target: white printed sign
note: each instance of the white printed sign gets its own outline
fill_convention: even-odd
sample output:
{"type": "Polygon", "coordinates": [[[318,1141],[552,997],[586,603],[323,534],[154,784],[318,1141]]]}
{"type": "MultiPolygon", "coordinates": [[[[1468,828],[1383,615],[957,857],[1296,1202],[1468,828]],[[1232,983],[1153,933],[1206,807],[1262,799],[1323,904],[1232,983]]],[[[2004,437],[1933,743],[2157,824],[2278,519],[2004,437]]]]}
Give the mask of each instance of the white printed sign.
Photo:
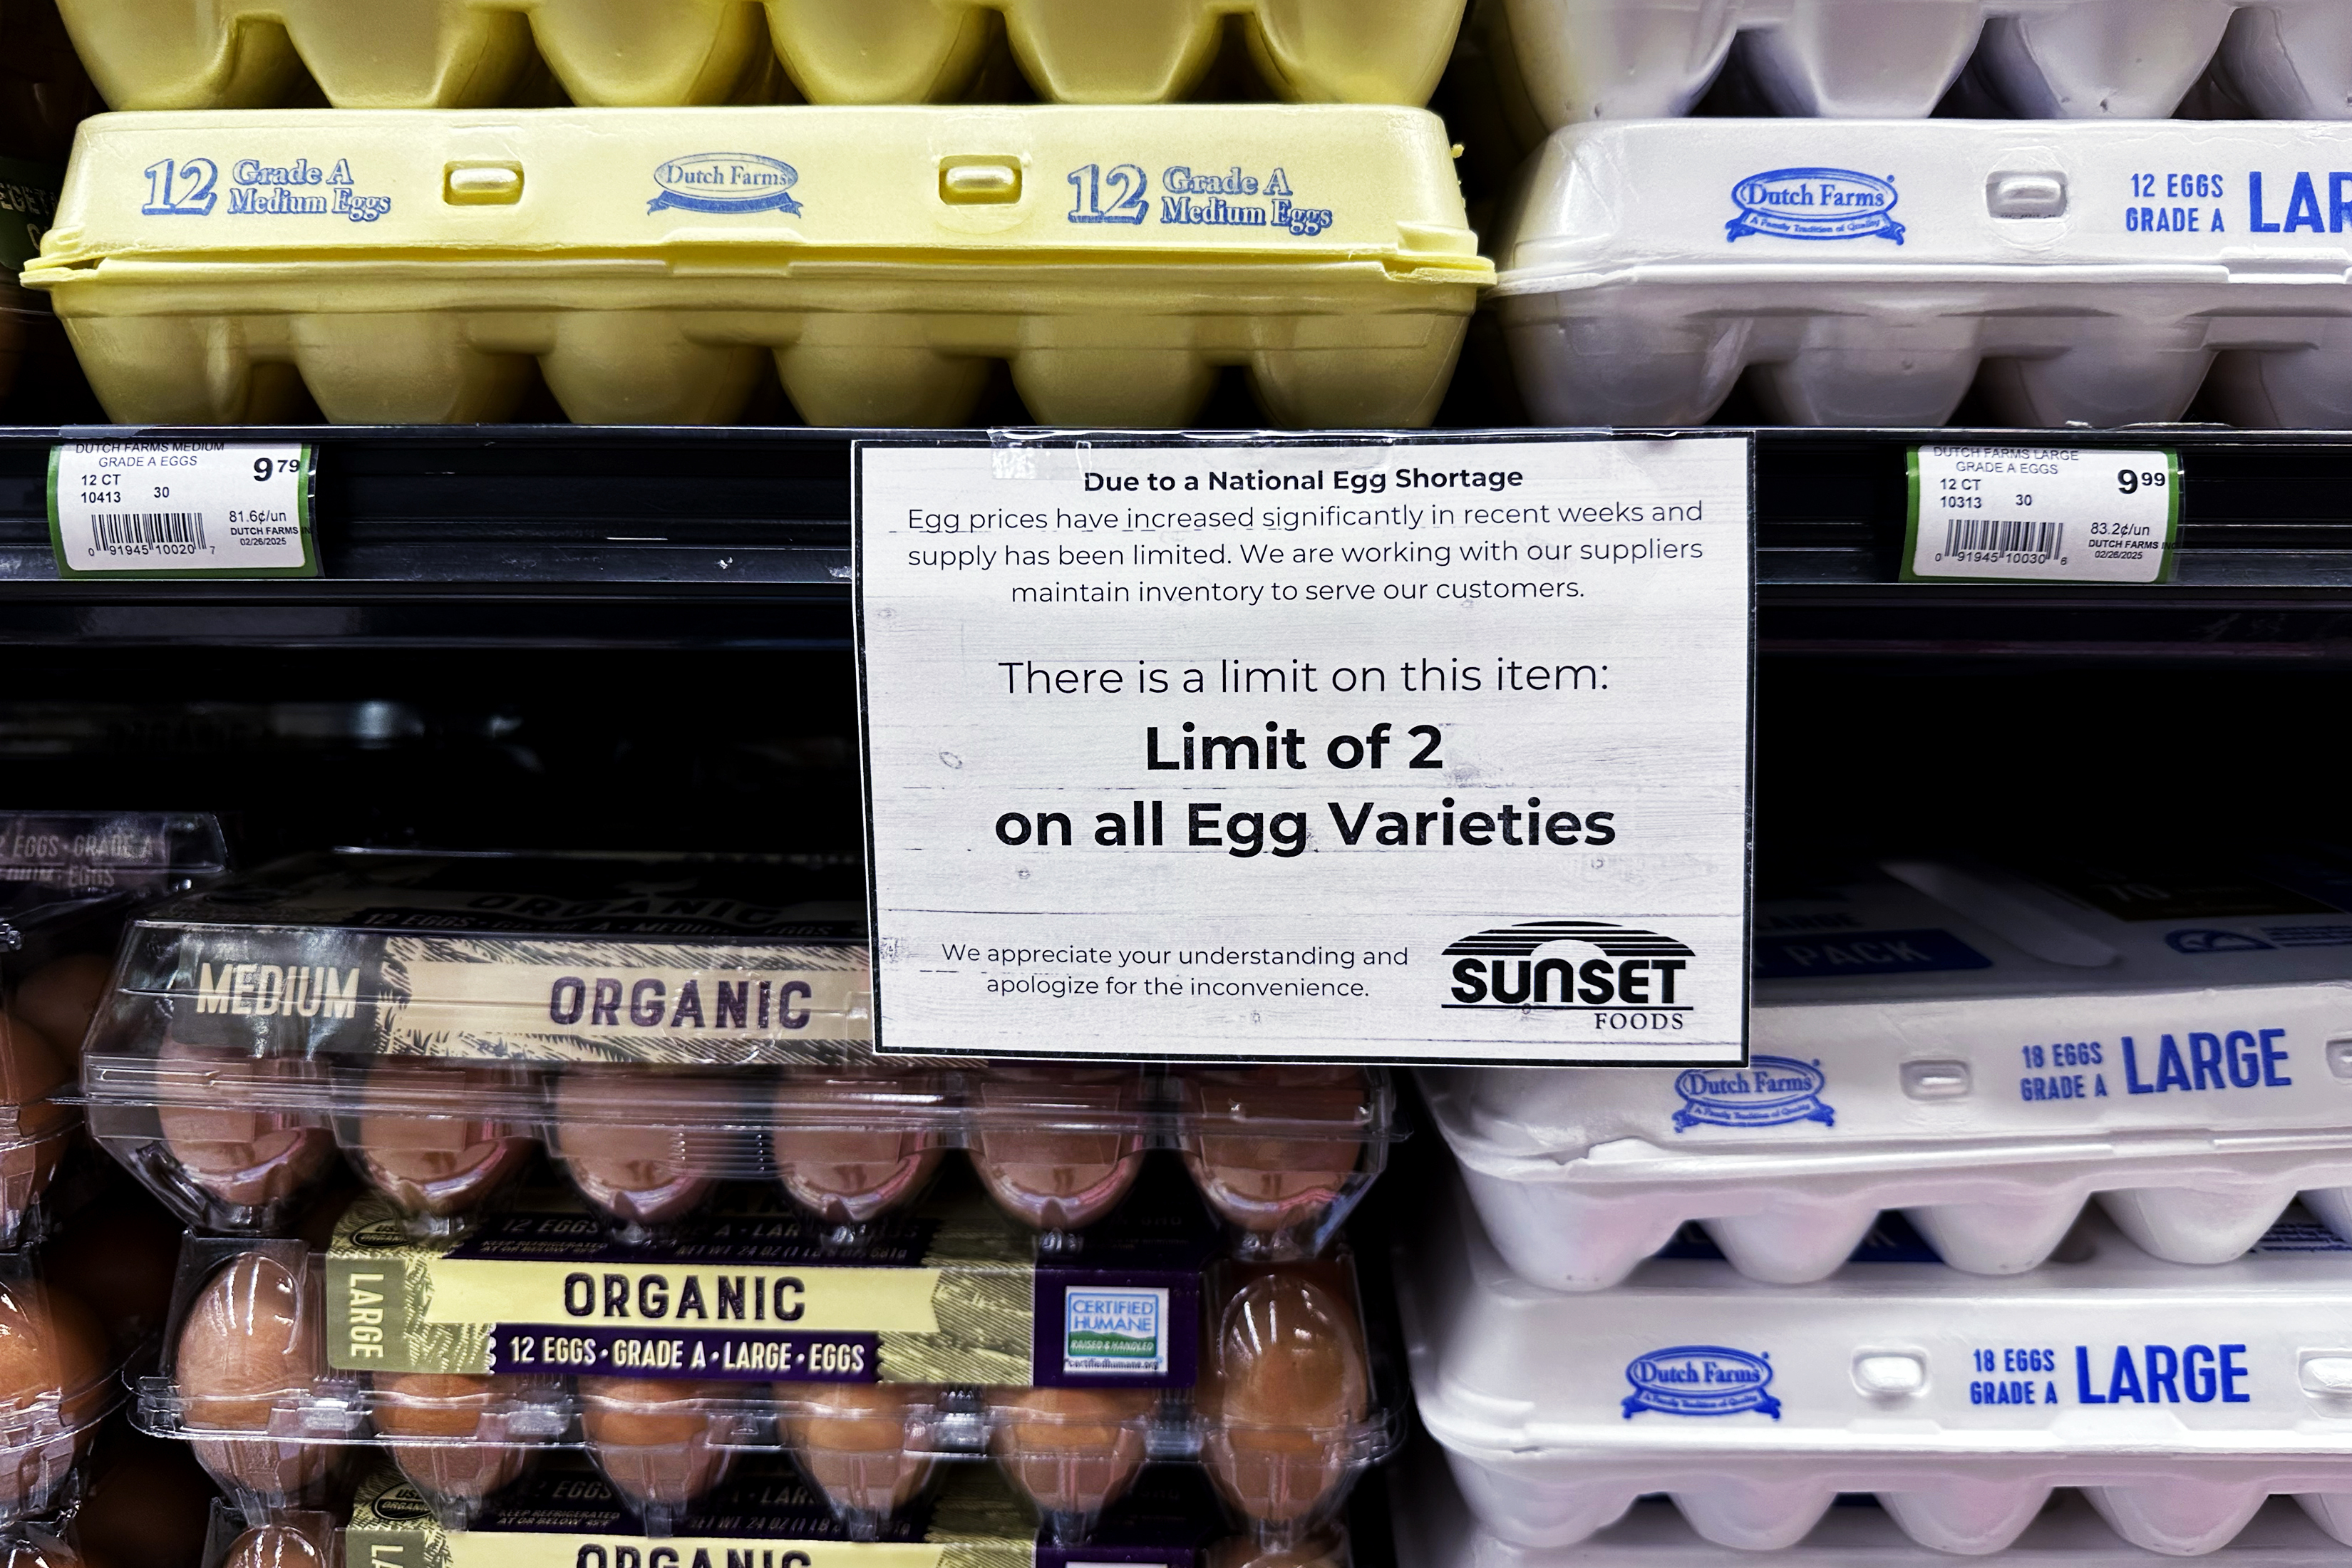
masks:
{"type": "Polygon", "coordinates": [[[49,514],[53,546],[60,575],[133,575],[315,576],[318,571],[310,522],[311,448],[300,444],[148,440],[64,442],[52,449],[49,480],[49,514]]]}
{"type": "Polygon", "coordinates": [[[1938,445],[1916,447],[1911,453],[1908,521],[1904,574],[1906,580],[1979,580],[2144,584],[2169,581],[2180,496],[2178,455],[2168,450],[2126,451],[2076,447],[2036,448],[1938,445]]]}
{"type": "Polygon", "coordinates": [[[1752,567],[1748,440],[1053,438],[857,447],[858,633],[879,1049],[893,1054],[1703,1064],[1745,1057],[1752,567]]]}

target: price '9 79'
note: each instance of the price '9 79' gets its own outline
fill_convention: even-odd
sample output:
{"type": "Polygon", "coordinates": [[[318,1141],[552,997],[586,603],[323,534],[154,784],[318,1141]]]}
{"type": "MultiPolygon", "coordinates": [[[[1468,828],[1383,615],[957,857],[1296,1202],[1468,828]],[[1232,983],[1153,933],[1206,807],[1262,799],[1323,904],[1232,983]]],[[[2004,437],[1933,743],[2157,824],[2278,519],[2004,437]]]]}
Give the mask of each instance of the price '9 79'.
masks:
{"type": "Polygon", "coordinates": [[[2169,482],[2168,470],[2136,470],[2126,468],[2118,471],[2117,478],[2119,492],[2126,495],[2133,494],[2143,488],[2162,489],[2169,482]]]}
{"type": "Polygon", "coordinates": [[[289,458],[274,458],[264,457],[253,460],[253,477],[257,482],[267,481],[274,475],[294,473],[299,468],[300,459],[289,458]]]}

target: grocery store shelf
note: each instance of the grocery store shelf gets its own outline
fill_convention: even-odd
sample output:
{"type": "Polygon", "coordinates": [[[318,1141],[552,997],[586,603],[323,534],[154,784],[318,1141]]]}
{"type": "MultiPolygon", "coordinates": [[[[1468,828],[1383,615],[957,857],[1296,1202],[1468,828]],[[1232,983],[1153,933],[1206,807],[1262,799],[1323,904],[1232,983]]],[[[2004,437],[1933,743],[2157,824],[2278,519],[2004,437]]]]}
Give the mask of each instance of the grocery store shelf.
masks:
{"type": "MultiPolygon", "coordinates": [[[[325,576],[310,582],[59,583],[49,559],[43,489],[51,428],[0,428],[0,643],[838,647],[847,637],[848,431],[789,428],[598,428],[537,426],[238,430],[238,437],[320,443],[317,512],[325,576]]],[[[2352,436],[2180,426],[2114,432],[1760,430],[1757,479],[1761,634],[1766,652],[2352,658],[2352,436]],[[1903,584],[1894,581],[1903,527],[1906,447],[1919,441],[2179,447],[2186,475],[2177,581],[2147,589],[1903,584]]],[[[220,438],[213,430],[150,433],[220,438]]]]}

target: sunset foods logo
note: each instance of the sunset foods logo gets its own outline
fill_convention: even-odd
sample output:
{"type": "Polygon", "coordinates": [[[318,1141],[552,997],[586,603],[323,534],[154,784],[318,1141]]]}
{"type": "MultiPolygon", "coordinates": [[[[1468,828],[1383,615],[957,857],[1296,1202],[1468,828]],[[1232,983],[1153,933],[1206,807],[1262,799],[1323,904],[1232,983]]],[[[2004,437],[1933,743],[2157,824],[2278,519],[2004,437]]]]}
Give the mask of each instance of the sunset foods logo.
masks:
{"type": "Polygon", "coordinates": [[[1578,1011],[1631,1007],[1680,1014],[1692,1010],[1684,997],[1683,978],[1696,954],[1685,942],[1657,932],[1592,920],[1553,920],[1492,928],[1458,940],[1443,951],[1453,960],[1449,1008],[1498,1007],[1578,1011]]]}

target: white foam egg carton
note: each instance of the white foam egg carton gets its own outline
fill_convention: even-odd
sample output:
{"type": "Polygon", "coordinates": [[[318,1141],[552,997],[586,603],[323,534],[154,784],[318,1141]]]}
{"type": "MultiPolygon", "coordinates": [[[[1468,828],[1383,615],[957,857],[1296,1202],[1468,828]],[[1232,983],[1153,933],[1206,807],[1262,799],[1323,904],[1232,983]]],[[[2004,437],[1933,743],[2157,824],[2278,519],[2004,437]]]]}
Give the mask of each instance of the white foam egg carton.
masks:
{"type": "Polygon", "coordinates": [[[1872,1492],[1909,1539],[1944,1552],[1997,1552],[2017,1540],[2059,1487],[2080,1488],[2116,1531],[2136,1545],[2173,1555],[2201,1555],[2230,1542],[2273,1495],[2293,1496],[2332,1538],[2352,1544],[2352,1248],[2309,1221],[2284,1223],[2245,1258],[2199,1270],[2149,1258],[2101,1216],[2088,1216],[2047,1268],[1991,1279],[1950,1269],[1919,1247],[1895,1247],[1798,1289],[1763,1286],[1715,1257],[1660,1258],[1611,1292],[1548,1292],[1514,1275],[1465,1205],[1440,1202],[1399,1263],[1398,1288],[1421,1422],[1447,1452],[1470,1508],[1492,1532],[1525,1547],[1565,1547],[1616,1521],[1642,1494],[1664,1493],[1707,1542],[1747,1550],[1782,1549],[1806,1538],[1841,1493],[1872,1492]]]}
{"type": "Polygon", "coordinates": [[[1690,109],[1730,58],[1778,113],[1809,118],[1916,118],[1927,115],[1972,58],[1985,85],[2015,113],[2031,119],[2136,119],[2168,117],[2210,67],[2263,119],[2352,119],[2352,8],[2336,0],[2241,5],[2235,0],[1884,0],[1857,5],[1838,0],[1722,0],[1710,4],[1662,4],[1655,0],[1486,0],[1475,20],[1487,55],[1514,68],[1528,105],[1549,129],[1595,120],[1680,115],[1690,109]]]}
{"type": "Polygon", "coordinates": [[[2203,385],[2219,416],[2247,427],[2352,427],[2352,124],[2245,121],[1761,121],[1704,119],[1587,125],[1556,132],[1530,160],[1497,237],[1499,283],[1493,295],[1523,395],[1538,422],[1560,426],[1697,424],[1710,417],[1745,371],[1769,419],[1797,425],[1939,426],[1976,384],[2003,424],[2115,426],[2179,419],[2203,385]]]}
{"type": "Polygon", "coordinates": [[[2339,1236],[2352,1235],[2352,865],[2320,851],[2211,870],[2143,871],[2086,863],[2045,867],[2034,877],[1979,863],[1898,860],[1758,902],[1750,1061],[1742,1068],[1421,1068],[1424,1097],[1504,1260],[1533,1284],[1558,1290],[1591,1290],[1617,1283],[1689,1221],[1698,1221],[1740,1272],[1761,1281],[1801,1285],[1832,1274],[1885,1209],[1900,1209],[1951,1264],[1971,1275],[2013,1275],[2045,1259],[2091,1198],[2149,1253],[2179,1263],[2220,1264],[2245,1251],[2296,1196],[2339,1236]]]}
{"type": "MultiPolygon", "coordinates": [[[[1522,1547],[1493,1532],[1469,1512],[1439,1450],[1426,1444],[1391,1474],[1389,1493],[1399,1561],[1432,1568],[1752,1568],[1754,1559],[1700,1537],[1670,1501],[1660,1497],[1638,1500],[1619,1521],[1577,1546],[1522,1547]]],[[[2085,1498],[2072,1490],[2059,1492],[2002,1555],[2011,1568],[2151,1568],[2162,1559],[2117,1537],[2085,1498]]],[[[1913,1542],[1875,1501],[1842,1498],[1794,1550],[1819,1568],[1933,1568],[1949,1558],[1913,1542]]],[[[2214,1559],[2229,1568],[2332,1568],[2344,1561],[2344,1549],[2292,1500],[2273,1498],[2214,1559]]]]}

